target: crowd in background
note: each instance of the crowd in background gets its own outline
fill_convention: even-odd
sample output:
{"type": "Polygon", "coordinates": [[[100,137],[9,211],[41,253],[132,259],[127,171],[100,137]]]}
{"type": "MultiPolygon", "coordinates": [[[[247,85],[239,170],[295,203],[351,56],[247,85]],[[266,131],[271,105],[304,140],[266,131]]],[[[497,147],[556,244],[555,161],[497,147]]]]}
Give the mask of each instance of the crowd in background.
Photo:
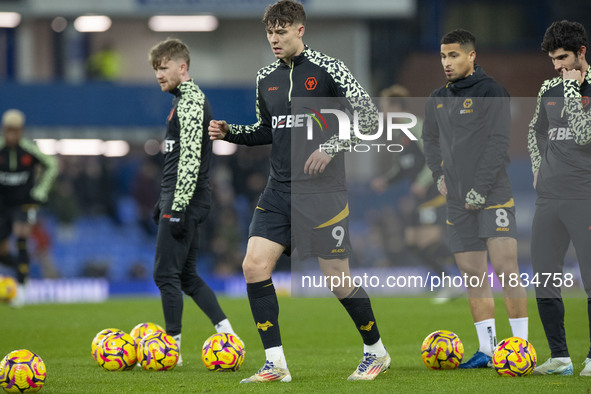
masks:
{"type": "MultiPolygon", "coordinates": [[[[142,151],[132,149],[131,155],[119,158],[109,158],[101,156],[59,156],[60,171],[47,204],[42,211],[42,218],[33,236],[33,263],[39,263],[43,277],[56,277],[60,275],[60,262],[52,258],[52,244],[72,242],[84,238],[85,234],[79,232],[76,225],[80,220],[107,219],[113,228],[135,226],[140,227],[149,245],[154,243],[157,228],[152,219],[152,209],[159,195],[162,155],[149,156],[142,151]],[[49,232],[44,224],[48,219],[56,223],[55,232],[49,232]]],[[[269,147],[239,147],[234,155],[213,157],[211,180],[213,195],[212,210],[202,229],[203,239],[200,245],[200,258],[204,261],[205,267],[199,268],[221,276],[241,273],[241,265],[246,247],[248,228],[253,210],[266,183],[269,170],[269,147]]],[[[380,198],[383,203],[359,213],[352,221],[352,229],[355,255],[352,259],[352,266],[377,267],[411,263],[414,257],[405,249],[403,231],[403,216],[413,202],[402,197],[399,207],[386,200],[391,197],[385,195],[380,198]]],[[[141,279],[150,277],[149,267],[152,261],[137,265],[130,261],[129,278],[141,279]]],[[[80,262],[92,268],[80,266],[80,275],[107,275],[108,267],[97,268],[96,262],[80,262]]],[[[367,188],[362,185],[351,189],[352,203],[366,199],[367,188]]],[[[280,269],[289,270],[289,258],[285,257],[278,264],[280,269]]],[[[112,242],[122,242],[116,238],[112,242]]]]}

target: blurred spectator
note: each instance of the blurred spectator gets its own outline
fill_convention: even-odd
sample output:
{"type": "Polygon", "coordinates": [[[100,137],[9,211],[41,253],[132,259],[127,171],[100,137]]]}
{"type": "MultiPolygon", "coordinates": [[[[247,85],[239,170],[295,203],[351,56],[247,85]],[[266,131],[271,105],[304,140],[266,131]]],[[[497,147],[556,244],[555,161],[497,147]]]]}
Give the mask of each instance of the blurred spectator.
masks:
{"type": "Polygon", "coordinates": [[[117,188],[114,178],[106,165],[105,161],[114,159],[106,159],[102,157],[92,156],[84,159],[85,161],[82,171],[77,174],[78,175],[73,181],[74,183],[75,193],[79,200],[80,205],[84,213],[92,215],[107,215],[113,219],[119,225],[119,220],[116,207],[116,194],[117,188]]]}
{"type": "Polygon", "coordinates": [[[131,264],[131,265],[128,272],[129,278],[133,280],[145,280],[150,279],[150,274],[147,269],[145,265],[138,261],[131,264]]]}
{"type": "Polygon", "coordinates": [[[157,228],[154,224],[152,218],[152,213],[154,205],[158,200],[159,196],[160,180],[160,168],[152,161],[148,159],[143,161],[134,181],[132,189],[132,194],[137,204],[139,222],[143,230],[149,235],[155,235],[157,232],[157,228]]]}
{"type": "Polygon", "coordinates": [[[88,58],[87,65],[87,76],[89,79],[103,81],[114,81],[120,78],[121,71],[121,57],[117,51],[114,48],[111,43],[107,43],[102,48],[102,49],[93,54],[88,58]]]}
{"type": "Polygon", "coordinates": [[[78,198],[75,193],[73,181],[81,170],[80,165],[73,165],[62,156],[57,159],[59,160],[60,173],[52,191],[48,206],[50,212],[55,215],[58,221],[58,230],[57,237],[60,241],[73,239],[75,235],[73,226],[75,221],[81,214],[78,198]]]}
{"type": "Polygon", "coordinates": [[[51,240],[49,232],[46,229],[42,221],[39,221],[33,225],[31,231],[31,237],[36,245],[33,253],[34,257],[33,261],[39,262],[41,270],[41,276],[44,278],[58,278],[60,275],[55,266],[51,253],[51,240]]]}

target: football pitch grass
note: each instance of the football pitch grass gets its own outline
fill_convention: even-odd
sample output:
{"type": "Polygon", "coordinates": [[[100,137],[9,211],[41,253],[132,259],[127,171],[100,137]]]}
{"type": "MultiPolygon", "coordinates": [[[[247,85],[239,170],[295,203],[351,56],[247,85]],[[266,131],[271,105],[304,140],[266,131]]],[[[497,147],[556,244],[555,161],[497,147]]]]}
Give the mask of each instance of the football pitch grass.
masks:
{"type": "MultiPolygon", "coordinates": [[[[427,369],[421,360],[420,349],[424,337],[438,329],[448,329],[458,334],[465,347],[465,359],[476,351],[477,339],[466,298],[435,306],[429,298],[374,298],[372,302],[383,341],[392,357],[391,369],[370,382],[350,382],[346,380],[362,357],[361,339],[345,311],[335,298],[305,299],[280,297],[280,322],[285,352],[293,379],[291,383],[239,384],[240,380],[256,372],[264,364],[264,354],[246,299],[221,298],[220,303],[246,345],[246,358],[238,372],[209,372],[201,363],[201,344],[214,331],[212,325],[190,299],[185,298],[182,346],[183,366],[164,372],[147,372],[140,368],[122,372],[106,372],[94,363],[90,353],[90,344],[95,334],[105,328],[120,328],[128,333],[137,323],[149,321],[164,325],[159,298],[121,298],[98,304],[32,305],[16,310],[0,304],[0,357],[15,349],[26,348],[40,355],[46,364],[47,378],[41,393],[118,393],[281,392],[330,392],[477,393],[517,392],[522,393],[588,393],[591,388],[591,377],[579,377],[589,344],[586,298],[565,299],[567,337],[574,368],[574,376],[530,376],[522,378],[501,378],[492,369],[437,371],[427,369]]],[[[550,356],[534,300],[529,299],[530,340],[536,349],[540,364],[550,356]]],[[[501,299],[496,299],[497,336],[499,340],[511,335],[506,313],[501,299]]]]}

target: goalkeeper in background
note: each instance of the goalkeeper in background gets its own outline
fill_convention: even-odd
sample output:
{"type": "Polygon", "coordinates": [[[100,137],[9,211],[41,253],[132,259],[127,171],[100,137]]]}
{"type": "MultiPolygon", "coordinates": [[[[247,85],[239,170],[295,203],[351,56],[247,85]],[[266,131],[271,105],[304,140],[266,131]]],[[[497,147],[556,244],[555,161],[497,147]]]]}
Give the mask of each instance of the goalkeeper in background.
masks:
{"type": "Polygon", "coordinates": [[[25,121],[25,115],[19,109],[9,109],[2,115],[2,127],[3,133],[0,139],[0,262],[16,269],[18,285],[17,295],[11,302],[12,307],[20,307],[25,303],[24,294],[24,286],[28,277],[30,260],[27,245],[27,241],[31,233],[31,228],[36,222],[38,205],[47,201],[48,193],[57,175],[57,162],[54,157],[43,154],[34,142],[23,137],[25,121]],[[17,255],[12,255],[10,245],[10,238],[12,234],[16,237],[17,255]]]}

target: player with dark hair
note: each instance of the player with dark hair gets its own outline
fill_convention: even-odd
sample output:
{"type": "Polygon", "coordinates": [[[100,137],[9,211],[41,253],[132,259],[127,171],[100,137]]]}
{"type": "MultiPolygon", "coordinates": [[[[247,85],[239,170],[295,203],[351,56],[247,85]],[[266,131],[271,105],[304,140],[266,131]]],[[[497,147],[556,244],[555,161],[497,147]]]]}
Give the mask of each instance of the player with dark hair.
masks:
{"type": "Polygon", "coordinates": [[[191,297],[209,318],[218,332],[235,334],[229,321],[222,310],[213,291],[196,272],[196,260],[198,249],[200,224],[204,222],[210,210],[211,196],[209,173],[213,145],[204,131],[212,118],[210,105],[202,91],[189,75],[190,56],[188,47],[179,39],[169,39],[156,44],[149,53],[149,60],[162,91],[171,93],[174,97],[172,107],[167,119],[164,161],[160,198],[154,208],[154,220],[159,226],[158,230],[154,271],[154,280],[160,291],[167,333],[173,336],[180,348],[183,305],[183,292],[191,297]]]}
{"type": "MultiPolygon", "coordinates": [[[[487,249],[495,272],[506,277],[519,274],[515,233],[514,202],[507,172],[510,125],[509,95],[502,86],[486,74],[480,66],[476,65],[475,37],[466,30],[459,29],[446,34],[441,41],[441,61],[448,82],[445,86],[434,91],[427,102],[423,134],[426,159],[441,194],[447,196],[447,225],[451,248],[460,272],[469,279],[466,284],[470,306],[480,344],[479,349],[470,360],[460,365],[460,368],[480,368],[492,366],[492,353],[496,344],[496,332],[494,314],[494,301],[488,280],[473,280],[486,278],[487,272],[487,249]]],[[[506,307],[513,335],[527,340],[528,328],[526,295],[524,287],[506,285],[503,289],[506,307]]]]}
{"type": "MultiPolygon", "coordinates": [[[[354,139],[340,141],[337,134],[330,137],[324,145],[327,149],[292,142],[292,136],[297,135],[298,125],[272,121],[292,116],[292,97],[345,98],[359,114],[359,129],[370,134],[378,124],[377,111],[370,98],[341,61],[327,56],[304,45],[302,37],[304,33],[306,17],[303,6],[295,1],[281,0],[267,8],[262,21],[265,26],[268,40],[277,61],[258,71],[257,80],[256,125],[229,125],[224,121],[212,121],[208,130],[212,139],[224,139],[230,142],[249,145],[272,144],[270,177],[253,215],[243,268],[251,310],[266,353],[266,364],[255,374],[241,382],[292,381],[284,355],[278,322],[279,306],[271,275],[280,256],[284,253],[290,255],[292,247],[296,247],[300,258],[317,257],[324,276],[350,277],[349,264],[350,245],[348,231],[348,208],[343,155],[336,152],[355,143],[354,139]]],[[[332,290],[351,317],[363,340],[365,353],[362,360],[348,380],[371,380],[389,367],[391,359],[382,343],[369,298],[364,288],[345,283],[332,290]]]]}
{"type": "Polygon", "coordinates": [[[34,142],[22,136],[25,123],[25,116],[20,110],[11,109],[4,112],[2,119],[3,135],[0,139],[0,262],[16,268],[18,285],[17,295],[12,301],[12,306],[20,307],[25,303],[24,294],[24,286],[29,274],[29,266],[30,262],[27,244],[33,226],[36,222],[38,205],[47,201],[49,191],[57,175],[57,162],[54,157],[43,154],[34,142]],[[10,249],[10,237],[12,233],[16,237],[17,249],[17,256],[12,256],[10,249]],[[42,168],[40,176],[36,172],[42,168]]]}
{"type": "MultiPolygon", "coordinates": [[[[566,341],[564,322],[565,311],[561,293],[561,285],[552,281],[544,285],[544,275],[550,275],[554,278],[567,279],[563,274],[564,259],[571,240],[575,248],[586,293],[589,324],[591,330],[591,249],[590,239],[591,219],[591,115],[588,96],[591,96],[591,69],[585,57],[588,46],[587,35],[584,28],[580,23],[563,20],[552,23],[545,33],[541,47],[543,52],[547,53],[559,75],[543,83],[538,95],[536,110],[529,127],[528,144],[534,178],[534,187],[538,195],[532,227],[531,253],[534,273],[542,283],[535,288],[539,313],[552,356],[534,370],[533,374],[573,375],[573,368],[566,341]]],[[[580,376],[591,376],[591,348],[584,363],[580,376]]]]}

